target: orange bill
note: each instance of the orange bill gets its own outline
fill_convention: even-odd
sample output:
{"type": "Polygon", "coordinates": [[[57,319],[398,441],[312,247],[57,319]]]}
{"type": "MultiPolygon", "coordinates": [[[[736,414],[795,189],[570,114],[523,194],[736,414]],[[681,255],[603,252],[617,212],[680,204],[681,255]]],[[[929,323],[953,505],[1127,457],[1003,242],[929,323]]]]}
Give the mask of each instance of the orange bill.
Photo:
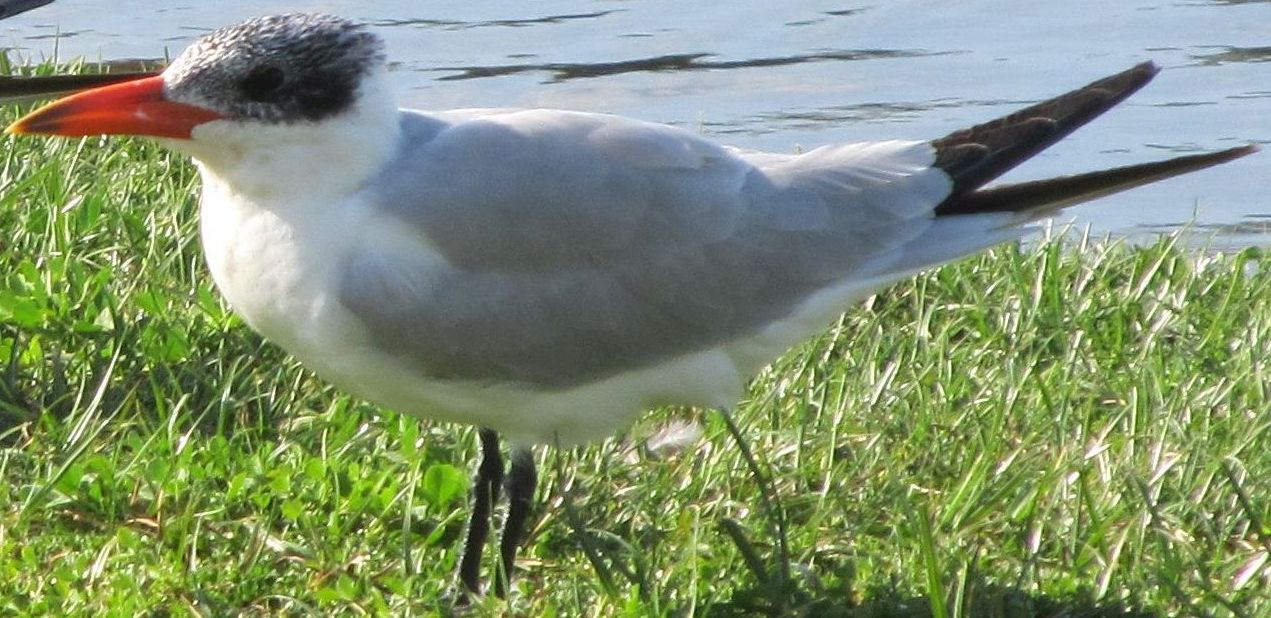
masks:
{"type": "Polygon", "coordinates": [[[32,112],[8,127],[5,132],[13,134],[39,134],[63,136],[113,135],[139,135],[183,139],[189,139],[193,128],[206,122],[222,118],[221,114],[202,107],[166,100],[162,77],[156,75],[88,90],[55,101],[32,112]]]}

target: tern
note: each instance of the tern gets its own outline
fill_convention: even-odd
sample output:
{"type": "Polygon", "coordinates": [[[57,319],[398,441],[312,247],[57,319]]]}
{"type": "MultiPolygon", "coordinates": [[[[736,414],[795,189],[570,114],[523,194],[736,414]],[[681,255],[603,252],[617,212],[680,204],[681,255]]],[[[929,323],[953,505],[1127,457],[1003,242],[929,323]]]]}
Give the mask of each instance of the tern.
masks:
{"type": "Polygon", "coordinates": [[[432,112],[397,108],[382,39],[360,24],[327,14],[288,14],[256,18],[202,36],[160,73],[137,74],[57,100],[10,125],[8,133],[71,136],[114,134],[149,136],[193,158],[201,174],[200,233],[210,273],[229,304],[254,329],[346,392],[412,415],[478,426],[482,451],[458,578],[464,589],[479,594],[481,555],[505,473],[498,434],[514,444],[506,490],[509,501],[494,592],[503,596],[530,510],[537,477],[530,445],[578,443],[610,436],[651,407],[675,403],[727,411],[740,398],[746,380],[793,345],[822,330],[851,304],[890,282],[1029,233],[1031,224],[1071,205],[1249,155],[1253,145],[1070,176],[986,187],[991,181],[1114,106],[1150,81],[1158,70],[1150,61],[993,121],[929,141],[890,141],[828,145],[798,154],[747,152],[718,145],[688,130],[604,114],[540,109],[468,109],[432,112]]]}

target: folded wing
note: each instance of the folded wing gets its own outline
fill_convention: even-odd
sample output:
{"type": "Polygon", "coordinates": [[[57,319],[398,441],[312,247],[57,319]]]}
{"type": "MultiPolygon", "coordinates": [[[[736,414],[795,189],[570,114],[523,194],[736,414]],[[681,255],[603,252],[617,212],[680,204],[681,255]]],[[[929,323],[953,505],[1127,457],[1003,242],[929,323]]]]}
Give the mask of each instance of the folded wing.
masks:
{"type": "Polygon", "coordinates": [[[983,185],[1120,102],[1151,79],[1157,69],[1147,63],[1003,118],[929,142],[883,142],[829,146],[798,155],[743,153],[717,146],[686,131],[609,116],[544,110],[514,111],[472,110],[433,115],[404,111],[402,150],[366,198],[376,211],[443,256],[445,265],[419,273],[411,263],[370,242],[344,273],[341,299],[367,326],[378,347],[410,360],[432,377],[523,383],[547,389],[565,388],[681,355],[716,348],[799,314],[798,329],[813,330],[832,314],[808,316],[805,304],[836,290],[833,302],[847,302],[874,286],[1022,235],[1019,225],[1071,204],[1243,156],[1250,147],[1069,177],[983,189],[983,185]]]}
{"type": "Polygon", "coordinates": [[[446,258],[450,266],[430,274],[426,284],[407,285],[411,274],[391,272],[402,260],[376,257],[374,247],[349,267],[341,298],[368,326],[381,347],[413,359],[432,376],[462,379],[522,382],[559,389],[719,344],[779,319],[814,292],[847,277],[863,265],[904,246],[932,224],[931,210],[952,187],[947,175],[932,166],[935,151],[925,142],[892,142],[823,148],[800,156],[765,156],[757,163],[684,131],[606,116],[544,111],[522,111],[433,116],[409,114],[404,118],[408,138],[401,156],[370,198],[377,208],[422,236],[446,258]]]}

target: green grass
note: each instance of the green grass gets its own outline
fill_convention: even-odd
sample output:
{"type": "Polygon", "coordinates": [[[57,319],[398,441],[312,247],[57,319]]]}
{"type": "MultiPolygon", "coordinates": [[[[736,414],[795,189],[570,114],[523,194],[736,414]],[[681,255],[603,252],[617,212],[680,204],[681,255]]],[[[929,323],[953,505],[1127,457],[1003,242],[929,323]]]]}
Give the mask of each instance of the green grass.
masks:
{"type": "MultiPolygon", "coordinates": [[[[757,377],[733,416],[777,497],[770,504],[719,414],[678,409],[654,411],[626,436],[587,449],[539,451],[540,503],[509,606],[523,616],[727,616],[782,613],[810,616],[928,616],[1271,615],[1271,259],[1256,250],[1213,256],[1163,242],[1144,248],[1071,241],[997,250],[887,289],[757,377]],[[699,421],[703,436],[678,452],[651,452],[644,439],[668,421],[699,421]],[[787,531],[789,568],[781,568],[777,516],[787,531]]],[[[203,268],[196,239],[196,178],[189,164],[142,140],[5,138],[0,179],[0,605],[0,615],[445,615],[466,508],[463,493],[476,442],[472,429],[409,419],[339,394],[248,330],[221,302],[203,268]]],[[[471,614],[500,616],[508,606],[487,598],[471,614]]]]}

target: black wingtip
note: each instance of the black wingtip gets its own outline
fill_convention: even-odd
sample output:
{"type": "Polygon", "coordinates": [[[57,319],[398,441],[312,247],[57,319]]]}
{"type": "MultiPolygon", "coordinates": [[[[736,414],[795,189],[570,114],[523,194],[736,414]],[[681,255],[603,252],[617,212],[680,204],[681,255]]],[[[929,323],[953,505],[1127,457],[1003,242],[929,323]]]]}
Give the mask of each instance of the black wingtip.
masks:
{"type": "Polygon", "coordinates": [[[973,192],[1061,139],[1118,104],[1150,82],[1160,69],[1154,62],[1147,61],[1064,94],[1023,109],[1004,117],[947,135],[932,142],[937,154],[935,165],[947,173],[955,184],[946,201],[955,201],[973,192]]]}
{"type": "Polygon", "coordinates": [[[158,71],[144,70],[109,73],[33,76],[0,76],[0,104],[23,102],[36,99],[43,99],[116,83],[140,79],[157,75],[158,71]]]}
{"type": "Polygon", "coordinates": [[[1159,73],[1160,67],[1153,60],[1148,60],[1136,65],[1129,70],[1133,72],[1144,73],[1149,79],[1159,73]]]}
{"type": "Polygon", "coordinates": [[[1042,180],[997,186],[967,194],[954,201],[942,203],[935,211],[936,216],[963,215],[1002,212],[1018,213],[1027,219],[1046,217],[1063,208],[1169,178],[1229,162],[1259,151],[1259,146],[1251,144],[1219,151],[1178,157],[1170,159],[1042,180]]]}

